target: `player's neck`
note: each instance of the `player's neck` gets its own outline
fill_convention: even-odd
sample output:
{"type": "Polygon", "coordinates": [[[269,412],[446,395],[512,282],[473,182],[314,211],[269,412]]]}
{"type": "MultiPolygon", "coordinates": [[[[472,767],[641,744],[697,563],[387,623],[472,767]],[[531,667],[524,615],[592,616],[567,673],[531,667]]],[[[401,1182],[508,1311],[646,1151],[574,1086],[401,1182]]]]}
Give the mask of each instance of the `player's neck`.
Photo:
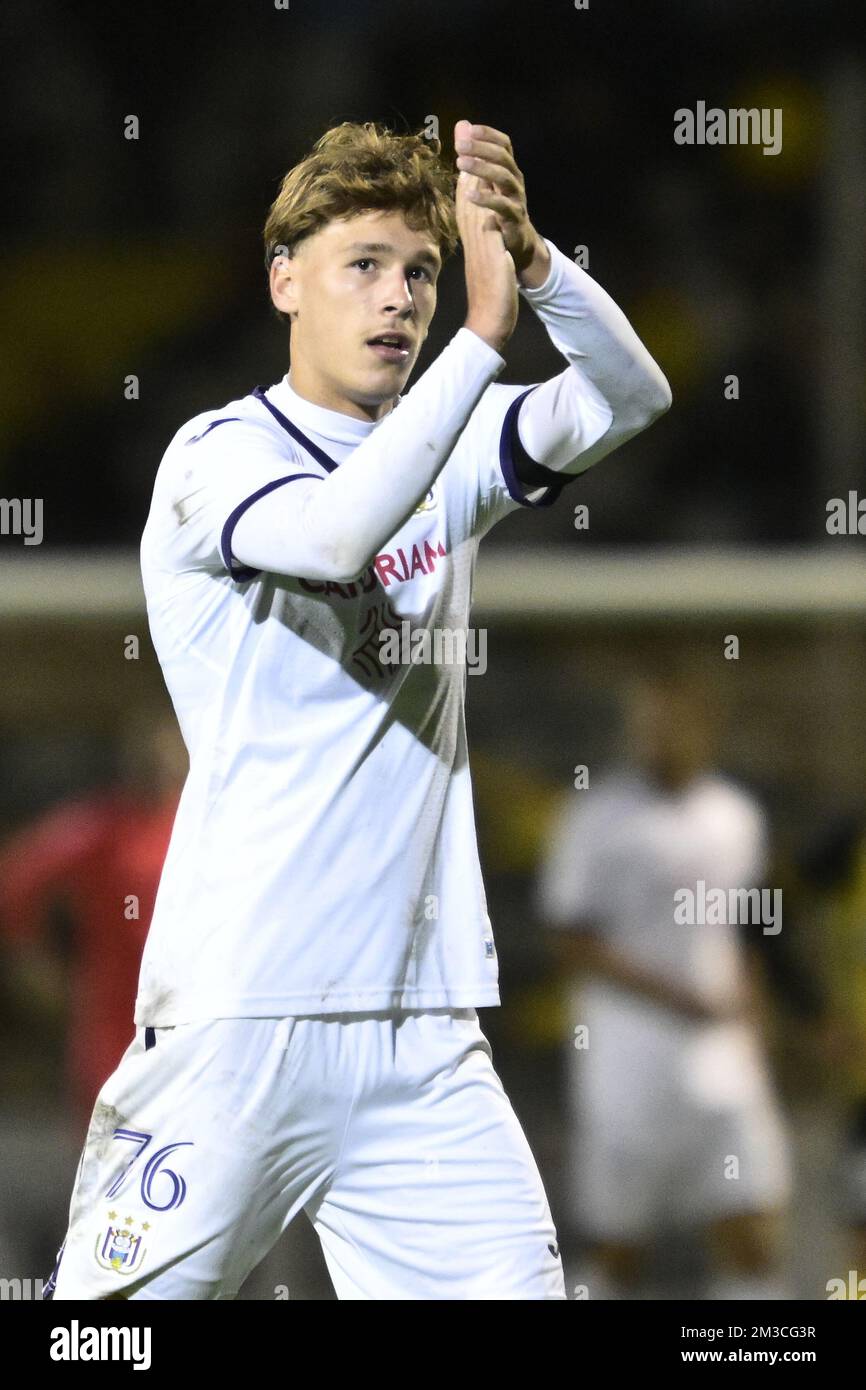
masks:
{"type": "Polygon", "coordinates": [[[645,769],[646,774],[650,781],[660,791],[667,795],[676,796],[686,792],[700,775],[701,769],[696,765],[652,764],[645,769]]]}
{"type": "Polygon", "coordinates": [[[312,378],[290,366],[285,379],[294,394],[311,404],[327,410],[369,423],[376,423],[391,412],[399,397],[379,403],[367,404],[355,401],[326,383],[312,378]]]}

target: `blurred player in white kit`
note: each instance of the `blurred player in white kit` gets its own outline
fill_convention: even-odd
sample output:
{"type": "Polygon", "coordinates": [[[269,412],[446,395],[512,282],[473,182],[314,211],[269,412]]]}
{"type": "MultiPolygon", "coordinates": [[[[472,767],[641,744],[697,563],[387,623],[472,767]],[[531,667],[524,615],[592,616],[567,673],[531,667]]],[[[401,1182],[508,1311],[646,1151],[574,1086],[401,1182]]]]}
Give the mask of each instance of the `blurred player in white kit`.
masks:
{"type": "Polygon", "coordinates": [[[339,1299],[564,1299],[556,1234],[534,1158],[496,1072],[475,1009],[499,1003],[497,959],[478,860],[463,708],[466,665],[385,661],[383,633],[466,631],[478,541],[509,512],[552,503],[567,482],[656,419],[671,404],[667,381],[610,297],[529,222],[523,180],[506,134],[461,120],[454,128],[460,178],[442,161],[438,141],[347,122],[330,130],[286,177],[264,228],[271,301],[290,329],[291,370],[278,382],[189,420],[172,439],[160,466],[140,554],[152,636],[191,759],[143,957],[131,1045],[98,1096],[71,1201],[68,1231],[46,1294],[57,1299],[230,1299],[300,1210],[313,1222],[339,1299]],[[531,386],[497,384],[523,294],[568,364],[558,376],[531,386]],[[439,270],[460,241],[464,252],[466,321],[408,394],[401,395],[434,316],[439,270]]]}
{"type": "Polygon", "coordinates": [[[653,1296],[645,1273],[651,1241],[665,1227],[704,1238],[712,1275],[705,1296],[720,1299],[789,1298],[778,1269],[783,1218],[792,1180],[788,1141],[763,1052],[759,1029],[763,988],[756,934],[777,934],[777,925],[752,896],[745,924],[721,904],[691,922],[683,889],[698,897],[721,889],[728,904],[747,903],[729,890],[762,888],[768,868],[765,816],[749,793],[712,769],[715,725],[706,682],[675,669],[648,673],[632,684],[626,710],[632,759],[572,793],[561,811],[538,884],[538,905],[558,967],[570,981],[571,1025],[576,1031],[569,1054],[571,1212],[587,1249],[584,1264],[574,1270],[591,1299],[653,1296]]]}

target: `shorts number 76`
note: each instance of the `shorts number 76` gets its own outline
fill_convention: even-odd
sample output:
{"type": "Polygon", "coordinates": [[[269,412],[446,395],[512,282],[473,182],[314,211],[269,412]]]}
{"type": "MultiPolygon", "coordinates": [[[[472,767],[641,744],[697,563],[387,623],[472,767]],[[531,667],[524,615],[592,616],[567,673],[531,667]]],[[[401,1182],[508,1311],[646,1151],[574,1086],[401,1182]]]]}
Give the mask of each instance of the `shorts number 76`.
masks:
{"type": "MultiPolygon", "coordinates": [[[[192,1146],[192,1141],[181,1141],[163,1147],[154,1152],[146,1162],[140,1180],[141,1198],[148,1207],[156,1211],[166,1211],[180,1206],[186,1196],[187,1186],[185,1179],[177,1173],[162,1165],[169,1154],[179,1147],[192,1146]],[[155,1201],[154,1185],[157,1178],[170,1181],[171,1189],[167,1201],[155,1201]]],[[[151,1142],[153,1135],[118,1127],[114,1132],[113,1138],[137,1144],[137,1149],[122,1172],[105,1194],[107,1198],[113,1198],[130,1179],[133,1167],[151,1142]]],[[[164,1182],[162,1189],[165,1196],[164,1182]]]]}

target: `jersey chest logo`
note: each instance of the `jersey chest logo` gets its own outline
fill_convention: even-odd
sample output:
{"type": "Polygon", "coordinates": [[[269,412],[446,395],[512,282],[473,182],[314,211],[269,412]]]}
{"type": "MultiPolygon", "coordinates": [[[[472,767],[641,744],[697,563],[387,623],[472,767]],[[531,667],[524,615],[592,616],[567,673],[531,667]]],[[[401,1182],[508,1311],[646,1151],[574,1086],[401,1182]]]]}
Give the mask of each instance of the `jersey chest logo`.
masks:
{"type": "Polygon", "coordinates": [[[416,515],[434,510],[437,503],[436,488],[435,483],[428,492],[413,514],[416,515]]]}
{"type": "Polygon", "coordinates": [[[434,546],[428,538],[421,543],[412,545],[411,549],[396,546],[395,552],[383,552],[376,556],[373,562],[363,574],[351,582],[341,583],[334,581],[313,581],[298,577],[298,583],[305,592],[335,596],[344,599],[355,599],[361,594],[370,592],[378,586],[386,590],[392,583],[402,583],[423,575],[433,574],[440,560],[446,557],[447,551],[441,539],[434,546]]]}

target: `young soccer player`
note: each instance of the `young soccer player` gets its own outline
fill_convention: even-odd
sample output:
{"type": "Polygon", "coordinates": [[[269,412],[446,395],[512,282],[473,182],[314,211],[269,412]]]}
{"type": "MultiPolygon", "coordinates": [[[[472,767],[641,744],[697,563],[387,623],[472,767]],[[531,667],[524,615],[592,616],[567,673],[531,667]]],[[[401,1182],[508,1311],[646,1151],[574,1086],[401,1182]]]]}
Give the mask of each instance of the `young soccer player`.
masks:
{"type": "Polygon", "coordinates": [[[498,129],[457,122],[458,177],[442,162],[438,141],[348,122],[328,131],[285,179],[265,225],[271,301],[290,327],[290,372],[280,381],[192,419],[175,434],[160,465],[141,553],[152,636],[191,759],[142,962],[133,1041],[99,1096],[74,1186],[67,1236],[51,1284],[55,1299],[230,1299],[300,1209],[313,1221],[340,1299],[562,1299],[565,1294],[556,1236],[536,1164],[494,1067],[475,1009],[498,1004],[497,959],[478,861],[463,709],[464,665],[385,661],[383,638],[408,622],[412,632],[466,631],[479,539],[510,511],[552,503],[568,481],[652,422],[671,404],[667,381],[609,296],[532,225],[510,140],[498,129]],[[497,384],[523,293],[569,365],[537,386],[497,384]],[[466,321],[408,394],[402,394],[434,315],[440,268],[459,240],[465,257],[466,321]]]}

